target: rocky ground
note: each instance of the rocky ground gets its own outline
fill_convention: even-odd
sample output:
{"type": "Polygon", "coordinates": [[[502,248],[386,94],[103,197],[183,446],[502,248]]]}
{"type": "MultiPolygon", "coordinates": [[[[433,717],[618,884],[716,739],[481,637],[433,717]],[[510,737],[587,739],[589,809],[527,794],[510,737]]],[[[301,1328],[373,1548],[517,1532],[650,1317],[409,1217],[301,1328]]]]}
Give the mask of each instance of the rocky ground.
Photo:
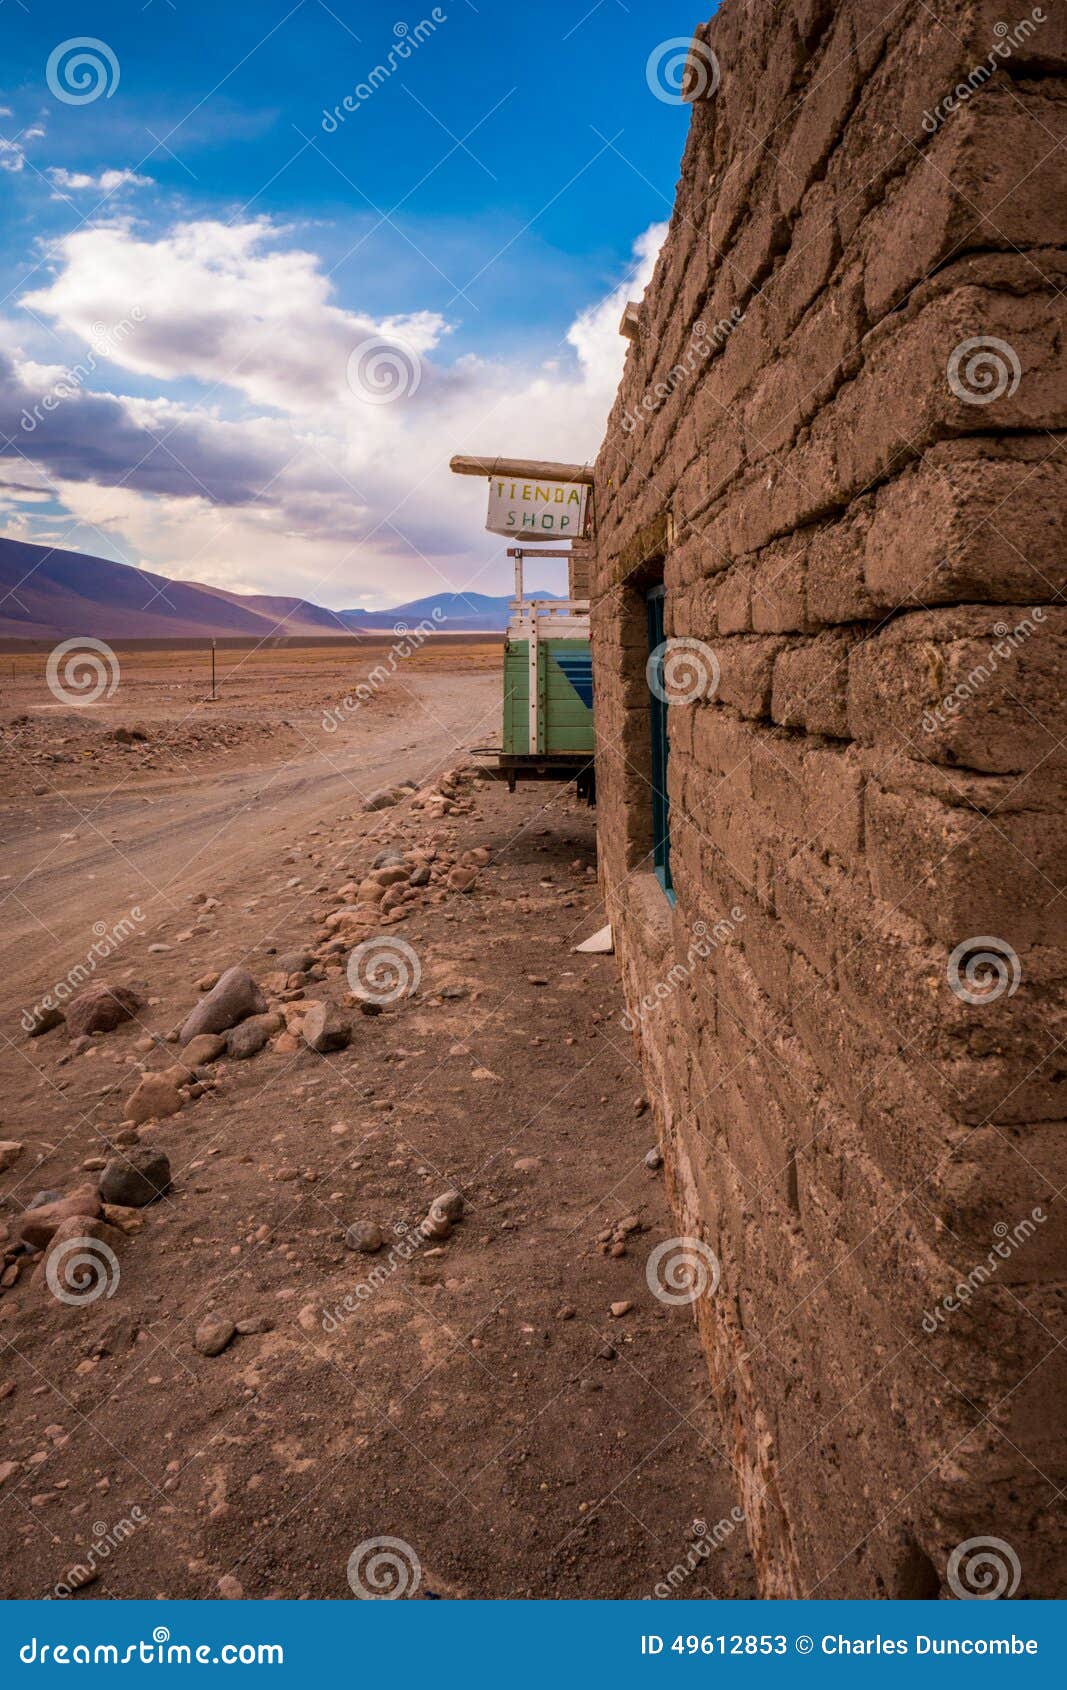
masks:
{"type": "Polygon", "coordinates": [[[392,784],[342,807],[335,795],[272,843],[259,832],[260,858],[203,859],[172,896],[67,1000],[52,1030],[5,1039],[0,1146],[0,1503],[3,1595],[345,1597],[382,1575],[421,1596],[631,1597],[752,1595],[750,1567],[688,1308],[664,1304],[646,1281],[647,1255],[673,1230],[612,959],[573,952],[602,919],[596,884],[594,814],[554,787],[507,790],[475,779],[467,762],[427,772],[395,758],[392,784]],[[401,1542],[388,1567],[365,1546],[384,1536],[401,1542]]]}

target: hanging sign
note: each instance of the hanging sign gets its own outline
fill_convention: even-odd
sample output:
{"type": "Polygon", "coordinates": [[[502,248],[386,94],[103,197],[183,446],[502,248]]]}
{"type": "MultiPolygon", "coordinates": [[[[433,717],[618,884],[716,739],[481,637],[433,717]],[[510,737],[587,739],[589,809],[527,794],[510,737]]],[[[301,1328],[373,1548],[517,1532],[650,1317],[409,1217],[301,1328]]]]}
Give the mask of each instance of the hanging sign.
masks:
{"type": "Polygon", "coordinates": [[[521,538],[525,541],[580,538],[584,535],[589,487],[583,484],[495,475],[489,482],[489,497],[486,529],[492,533],[521,538]]]}

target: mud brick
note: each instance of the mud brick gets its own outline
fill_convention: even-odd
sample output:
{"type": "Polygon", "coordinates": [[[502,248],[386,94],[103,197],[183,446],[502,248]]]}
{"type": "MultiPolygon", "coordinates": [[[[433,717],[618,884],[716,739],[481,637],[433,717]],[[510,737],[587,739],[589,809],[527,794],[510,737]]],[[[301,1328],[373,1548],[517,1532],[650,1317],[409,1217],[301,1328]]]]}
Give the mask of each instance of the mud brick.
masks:
{"type": "Polygon", "coordinates": [[[751,605],[752,627],[760,633],[815,631],[809,620],[806,603],[806,546],[801,539],[789,546],[778,548],[756,561],[752,574],[751,605]]]}
{"type": "Polygon", "coordinates": [[[1059,824],[1056,816],[1028,813],[985,819],[928,798],[889,793],[868,780],[865,797],[865,843],[874,894],[919,920],[951,949],[975,935],[994,935],[1018,951],[1029,944],[1067,944],[1067,902],[1062,895],[1063,866],[1059,824]]]}
{"type": "Polygon", "coordinates": [[[791,444],[803,426],[831,397],[858,361],[865,328],[858,270],[844,277],[805,317],[802,325],[779,351],[769,368],[758,377],[744,408],[746,454],[751,465],[791,444]]]}
{"type": "Polygon", "coordinates": [[[751,571],[747,566],[739,564],[730,569],[717,583],[716,598],[716,611],[718,631],[723,635],[747,632],[751,627],[750,605],[751,601],[751,571]]]}
{"type": "Polygon", "coordinates": [[[873,512],[873,501],[860,499],[853,502],[843,520],[822,525],[811,531],[808,545],[806,571],[806,600],[809,620],[817,624],[836,624],[873,619],[877,605],[864,580],[865,543],[873,512]]]}
{"type": "Polygon", "coordinates": [[[818,71],[793,125],[775,179],[777,202],[782,212],[791,217],[795,214],[810,183],[824,172],[826,162],[844,127],[862,79],[855,55],[853,21],[848,8],[841,8],[825,41],[818,71]]]}
{"type": "Polygon", "coordinates": [[[744,717],[764,717],[770,714],[772,677],[776,672],[776,661],[785,643],[781,638],[736,636],[718,641],[716,650],[721,672],[717,696],[724,704],[734,707],[744,717]]]}
{"type": "Polygon", "coordinates": [[[1042,602],[1067,589],[1067,562],[1057,513],[1067,501],[1067,449],[1053,436],[1028,440],[943,442],[878,491],[864,543],[864,580],[877,606],[981,601],[1000,603],[1042,602]]]}
{"type": "Polygon", "coordinates": [[[975,248],[1020,251],[1032,246],[1067,244],[1067,157],[1062,144],[1067,135],[1067,110],[1063,102],[1034,95],[1023,104],[1004,82],[992,84],[986,95],[953,113],[862,230],[868,255],[865,273],[865,299],[872,321],[891,310],[946,257],[975,248]]]}
{"type": "Polygon", "coordinates": [[[783,727],[801,728],[811,733],[843,738],[849,737],[847,702],[850,651],[856,643],[856,635],[824,634],[802,644],[791,644],[777,656],[774,667],[771,715],[783,727]]]}
{"type": "Polygon", "coordinates": [[[1062,685],[1067,649],[1067,611],[1041,606],[1004,608],[1003,613],[981,609],[922,611],[897,618],[888,628],[853,648],[849,662],[848,723],[854,738],[872,745],[894,737],[906,742],[913,755],[990,772],[1015,772],[1046,763],[1064,763],[1067,734],[1067,706],[1062,685]]]}

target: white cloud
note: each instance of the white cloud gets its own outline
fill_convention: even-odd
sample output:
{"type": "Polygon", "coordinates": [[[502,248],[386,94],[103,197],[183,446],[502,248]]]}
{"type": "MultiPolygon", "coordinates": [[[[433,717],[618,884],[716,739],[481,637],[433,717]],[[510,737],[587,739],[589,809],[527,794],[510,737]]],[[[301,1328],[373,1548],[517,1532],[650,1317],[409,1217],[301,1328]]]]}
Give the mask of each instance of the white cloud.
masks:
{"type": "Polygon", "coordinates": [[[16,142],[0,137],[0,169],[12,174],[20,172],[24,169],[26,160],[24,149],[16,142]]]}
{"type": "Polygon", "coordinates": [[[152,185],[152,179],[128,169],[104,169],[96,175],[80,172],[72,172],[60,167],[51,167],[45,172],[56,188],[71,191],[89,190],[95,192],[110,194],[123,187],[152,185]]]}
{"type": "MultiPolygon", "coordinates": [[[[370,596],[389,603],[448,583],[467,585],[486,559],[501,559],[503,544],[484,536],[483,486],[450,476],[447,459],[458,451],[591,460],[598,447],[627,348],[617,329],[624,303],[644,292],[666,229],[658,224],[639,237],[628,277],[574,320],[552,359],[461,357],[447,361],[449,322],[429,309],[386,318],[340,306],[317,254],[289,244],[291,232],[262,218],[232,225],[196,220],[149,239],[127,225],[78,229],[59,244],[59,273],[24,299],[30,308],[80,345],[93,344],[103,324],[135,321],[130,333],[107,340],[108,365],[162,384],[183,382],[183,395],[141,400],[81,391],[22,446],[59,482],[64,502],[78,519],[115,533],[148,567],[221,585],[264,591],[297,591],[339,608],[370,596]],[[370,403],[348,384],[350,358],[367,341],[392,349],[418,376],[393,403],[370,403]],[[199,405],[185,397],[190,377],[207,389],[199,405]]],[[[15,358],[18,404],[52,372],[15,358]]],[[[479,587],[502,584],[500,563],[479,587]]]]}

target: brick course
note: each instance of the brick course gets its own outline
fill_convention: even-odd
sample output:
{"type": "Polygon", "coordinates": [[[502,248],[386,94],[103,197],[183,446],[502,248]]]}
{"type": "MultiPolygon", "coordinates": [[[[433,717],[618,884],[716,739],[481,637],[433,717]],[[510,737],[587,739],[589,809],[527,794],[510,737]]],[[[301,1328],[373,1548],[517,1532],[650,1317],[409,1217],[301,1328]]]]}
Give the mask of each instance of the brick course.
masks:
{"type": "Polygon", "coordinates": [[[1003,38],[1000,0],[956,0],[935,15],[917,0],[728,0],[699,35],[720,62],[718,91],[695,104],[674,211],[597,464],[592,594],[602,877],[681,1234],[704,1239],[721,1262],[719,1289],[693,1305],[766,1596],[937,1596],[960,1541],[992,1534],[1019,1556],[1022,1596],[1065,1595],[1054,1528],[1067,1457],[1059,1411],[1067,1376],[1054,1340],[1065,1278],[1064,873],[1067,413],[1061,292],[1067,281],[1067,15],[1051,6],[953,111],[929,120],[1003,38]],[[715,685],[669,711],[673,907],[651,874],[650,739],[644,592],[664,580],[667,633],[714,653],[715,685]],[[1004,945],[1006,990],[971,1004],[948,983],[956,947],[991,936],[1004,945]],[[992,337],[1010,349],[997,398],[975,403],[961,343],[992,337]],[[954,1312],[936,1316],[945,1295],[990,1258],[996,1265],[954,1312]],[[692,964],[693,930],[729,918],[728,936],[692,964]],[[1030,1235],[1003,1255],[997,1242],[1037,1211],[1030,1235]],[[640,1008],[680,962],[667,997],[640,1008]]]}

